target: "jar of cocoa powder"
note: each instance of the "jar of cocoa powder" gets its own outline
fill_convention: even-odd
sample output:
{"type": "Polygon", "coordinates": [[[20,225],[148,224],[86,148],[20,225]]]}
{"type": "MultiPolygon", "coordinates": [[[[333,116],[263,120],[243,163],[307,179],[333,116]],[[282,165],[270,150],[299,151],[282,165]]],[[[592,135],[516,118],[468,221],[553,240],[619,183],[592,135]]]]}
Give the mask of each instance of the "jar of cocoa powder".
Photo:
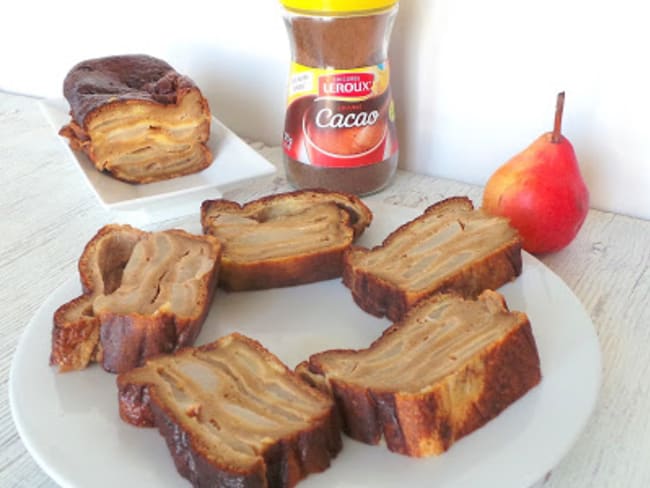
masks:
{"type": "Polygon", "coordinates": [[[292,57],[287,92],[287,103],[283,141],[285,169],[289,182],[297,188],[322,188],[362,195],[378,191],[386,186],[397,168],[398,144],[395,122],[395,110],[390,88],[390,71],[387,53],[391,30],[398,8],[397,0],[280,0],[285,9],[285,21],[289,34],[292,57]]]}

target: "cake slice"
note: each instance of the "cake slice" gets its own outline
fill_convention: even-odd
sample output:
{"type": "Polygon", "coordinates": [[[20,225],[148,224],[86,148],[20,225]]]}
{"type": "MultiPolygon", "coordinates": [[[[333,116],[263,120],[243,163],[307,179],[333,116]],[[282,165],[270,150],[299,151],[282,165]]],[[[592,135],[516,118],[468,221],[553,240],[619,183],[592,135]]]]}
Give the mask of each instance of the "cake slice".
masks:
{"type": "Polygon", "coordinates": [[[443,453],[457,440],[481,427],[541,381],[539,358],[528,318],[524,313],[509,311],[502,296],[496,292],[487,290],[476,300],[468,300],[454,294],[441,294],[424,300],[409,311],[404,320],[391,326],[369,348],[362,350],[331,350],[312,355],[309,360],[298,365],[297,371],[315,386],[333,396],[339,408],[345,433],[357,440],[375,445],[383,438],[391,451],[410,456],[421,457],[443,453]]]}
{"type": "Polygon", "coordinates": [[[261,289],[296,285],[339,277],[342,271],[342,255],[371,222],[372,214],[366,205],[356,196],[342,193],[319,190],[301,190],[262,197],[244,205],[228,200],[210,200],[203,202],[201,209],[201,220],[204,233],[216,236],[223,244],[223,252],[220,274],[220,285],[227,290],[261,289]]]}
{"type": "Polygon", "coordinates": [[[158,354],[172,352],[180,347],[193,344],[207,315],[216,284],[221,248],[219,242],[211,236],[193,235],[181,230],[172,230],[150,233],[125,225],[110,224],[104,227],[88,242],[79,260],[79,269],[83,294],[58,308],[54,315],[50,364],[59,366],[59,372],[85,368],[91,362],[99,362],[108,372],[122,372],[139,365],[148,357],[158,354]]]}
{"type": "Polygon", "coordinates": [[[175,354],[148,360],[144,366],[118,375],[119,409],[123,420],[136,426],[156,426],[165,439],[178,471],[196,487],[290,488],[309,474],[325,470],[342,447],[340,432],[334,405],[329,397],[308,385],[258,342],[237,333],[233,333],[207,345],[184,349],[175,354]]]}
{"type": "Polygon", "coordinates": [[[393,321],[399,320],[408,309],[421,299],[436,293],[450,291],[457,292],[467,297],[474,297],[486,289],[496,289],[519,275],[522,268],[521,241],[517,232],[505,218],[489,215],[481,209],[474,209],[471,200],[465,197],[452,197],[430,206],[418,217],[398,228],[387,237],[380,246],[370,249],[353,246],[344,256],[343,282],[351,291],[355,302],[364,310],[376,316],[386,316],[393,321]]]}
{"type": "Polygon", "coordinates": [[[210,132],[211,114],[207,101],[193,81],[177,72],[165,61],[145,55],[120,55],[88,60],[79,63],[70,70],[64,81],[64,95],[70,105],[71,122],[61,129],[60,134],[68,138],[73,149],[84,151],[98,170],[107,172],[116,178],[131,183],[148,183],[197,172],[209,166],[214,158],[206,145],[210,132]]]}

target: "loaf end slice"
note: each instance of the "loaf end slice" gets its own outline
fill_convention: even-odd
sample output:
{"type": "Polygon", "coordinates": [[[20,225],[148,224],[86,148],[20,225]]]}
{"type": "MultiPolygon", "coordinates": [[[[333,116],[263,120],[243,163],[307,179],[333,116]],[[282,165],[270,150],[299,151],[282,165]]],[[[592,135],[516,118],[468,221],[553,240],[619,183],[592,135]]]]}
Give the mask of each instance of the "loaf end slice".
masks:
{"type": "Polygon", "coordinates": [[[439,454],[447,450],[454,442],[479,428],[500,413],[541,381],[541,373],[538,353],[528,318],[524,313],[509,311],[502,296],[488,289],[475,300],[469,300],[453,294],[442,294],[423,300],[410,311],[403,320],[390,327],[366,350],[335,350],[318,353],[297,367],[297,372],[314,386],[332,395],[338,406],[345,434],[369,444],[377,444],[383,438],[391,451],[410,456],[420,457],[439,454]]]}
{"type": "Polygon", "coordinates": [[[99,171],[110,173],[113,177],[131,183],[148,183],[190,174],[204,169],[212,163],[213,157],[206,144],[210,135],[211,114],[207,101],[192,79],[177,73],[167,62],[145,55],[118,55],[82,61],[73,67],[64,80],[64,95],[70,105],[71,121],[61,129],[60,134],[69,139],[70,147],[84,152],[99,171]]]}
{"type": "Polygon", "coordinates": [[[366,205],[356,196],[322,190],[301,190],[268,196],[243,204],[223,199],[204,201],[201,208],[201,220],[204,233],[215,236],[223,242],[223,252],[220,275],[220,286],[233,291],[290,286],[335,278],[342,274],[342,255],[371,222],[372,214],[366,205]]]}
{"type": "Polygon", "coordinates": [[[218,275],[219,258],[221,250],[219,242],[214,237],[193,235],[181,230],[148,233],[126,225],[111,224],[102,228],[86,246],[79,260],[79,269],[83,294],[58,308],[53,317],[52,344],[50,363],[59,367],[60,372],[85,368],[90,362],[99,362],[109,372],[122,372],[141,364],[145,358],[158,354],[172,352],[179,348],[193,343],[209,310],[218,275]]]}
{"type": "Polygon", "coordinates": [[[342,448],[339,425],[334,404],[329,397],[308,385],[258,342],[240,334],[234,333],[212,343],[195,348],[186,348],[173,355],[151,359],[143,366],[118,376],[119,406],[122,420],[137,426],[156,426],[165,439],[179,473],[197,487],[216,486],[284,488],[293,486],[309,474],[324,471],[342,448]]]}
{"type": "Polygon", "coordinates": [[[467,297],[475,297],[485,289],[496,289],[517,277],[522,271],[521,240],[517,232],[505,218],[490,215],[479,209],[474,209],[471,200],[465,197],[452,197],[428,207],[423,214],[393,231],[380,245],[370,249],[354,246],[344,255],[343,282],[351,291],[355,301],[364,311],[379,317],[385,316],[394,321],[399,320],[410,307],[425,297],[444,292],[455,292],[467,297]]]}

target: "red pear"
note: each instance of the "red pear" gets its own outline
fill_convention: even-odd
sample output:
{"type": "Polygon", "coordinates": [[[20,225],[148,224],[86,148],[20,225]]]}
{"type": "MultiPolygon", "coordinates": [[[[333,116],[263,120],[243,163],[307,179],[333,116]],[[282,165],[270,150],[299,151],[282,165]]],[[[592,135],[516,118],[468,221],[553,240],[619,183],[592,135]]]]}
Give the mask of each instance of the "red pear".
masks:
{"type": "Polygon", "coordinates": [[[579,169],[578,163],[572,144],[561,133],[561,126],[564,101],[564,92],[558,93],[554,127],[553,131],[543,134],[529,146],[495,171],[486,184],[483,196],[483,208],[490,213],[508,217],[511,223],[519,232],[523,240],[523,248],[529,252],[539,254],[557,251],[565,247],[575,238],[585,219],[589,208],[589,193],[579,169]]]}

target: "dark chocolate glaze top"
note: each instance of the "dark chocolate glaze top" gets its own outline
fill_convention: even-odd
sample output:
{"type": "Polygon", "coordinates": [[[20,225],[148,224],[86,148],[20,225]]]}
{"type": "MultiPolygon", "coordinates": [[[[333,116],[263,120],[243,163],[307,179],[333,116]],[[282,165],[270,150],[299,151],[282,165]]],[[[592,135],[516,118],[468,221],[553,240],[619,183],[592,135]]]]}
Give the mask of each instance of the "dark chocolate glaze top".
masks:
{"type": "Polygon", "coordinates": [[[197,87],[192,80],[179,74],[167,63],[159,59],[146,55],[120,55],[88,60],[79,63],[72,68],[65,78],[63,88],[64,95],[70,104],[72,117],[78,124],[83,126],[87,115],[103,105],[129,99],[150,101],[165,104],[175,104],[179,89],[188,89],[197,87]]]}

